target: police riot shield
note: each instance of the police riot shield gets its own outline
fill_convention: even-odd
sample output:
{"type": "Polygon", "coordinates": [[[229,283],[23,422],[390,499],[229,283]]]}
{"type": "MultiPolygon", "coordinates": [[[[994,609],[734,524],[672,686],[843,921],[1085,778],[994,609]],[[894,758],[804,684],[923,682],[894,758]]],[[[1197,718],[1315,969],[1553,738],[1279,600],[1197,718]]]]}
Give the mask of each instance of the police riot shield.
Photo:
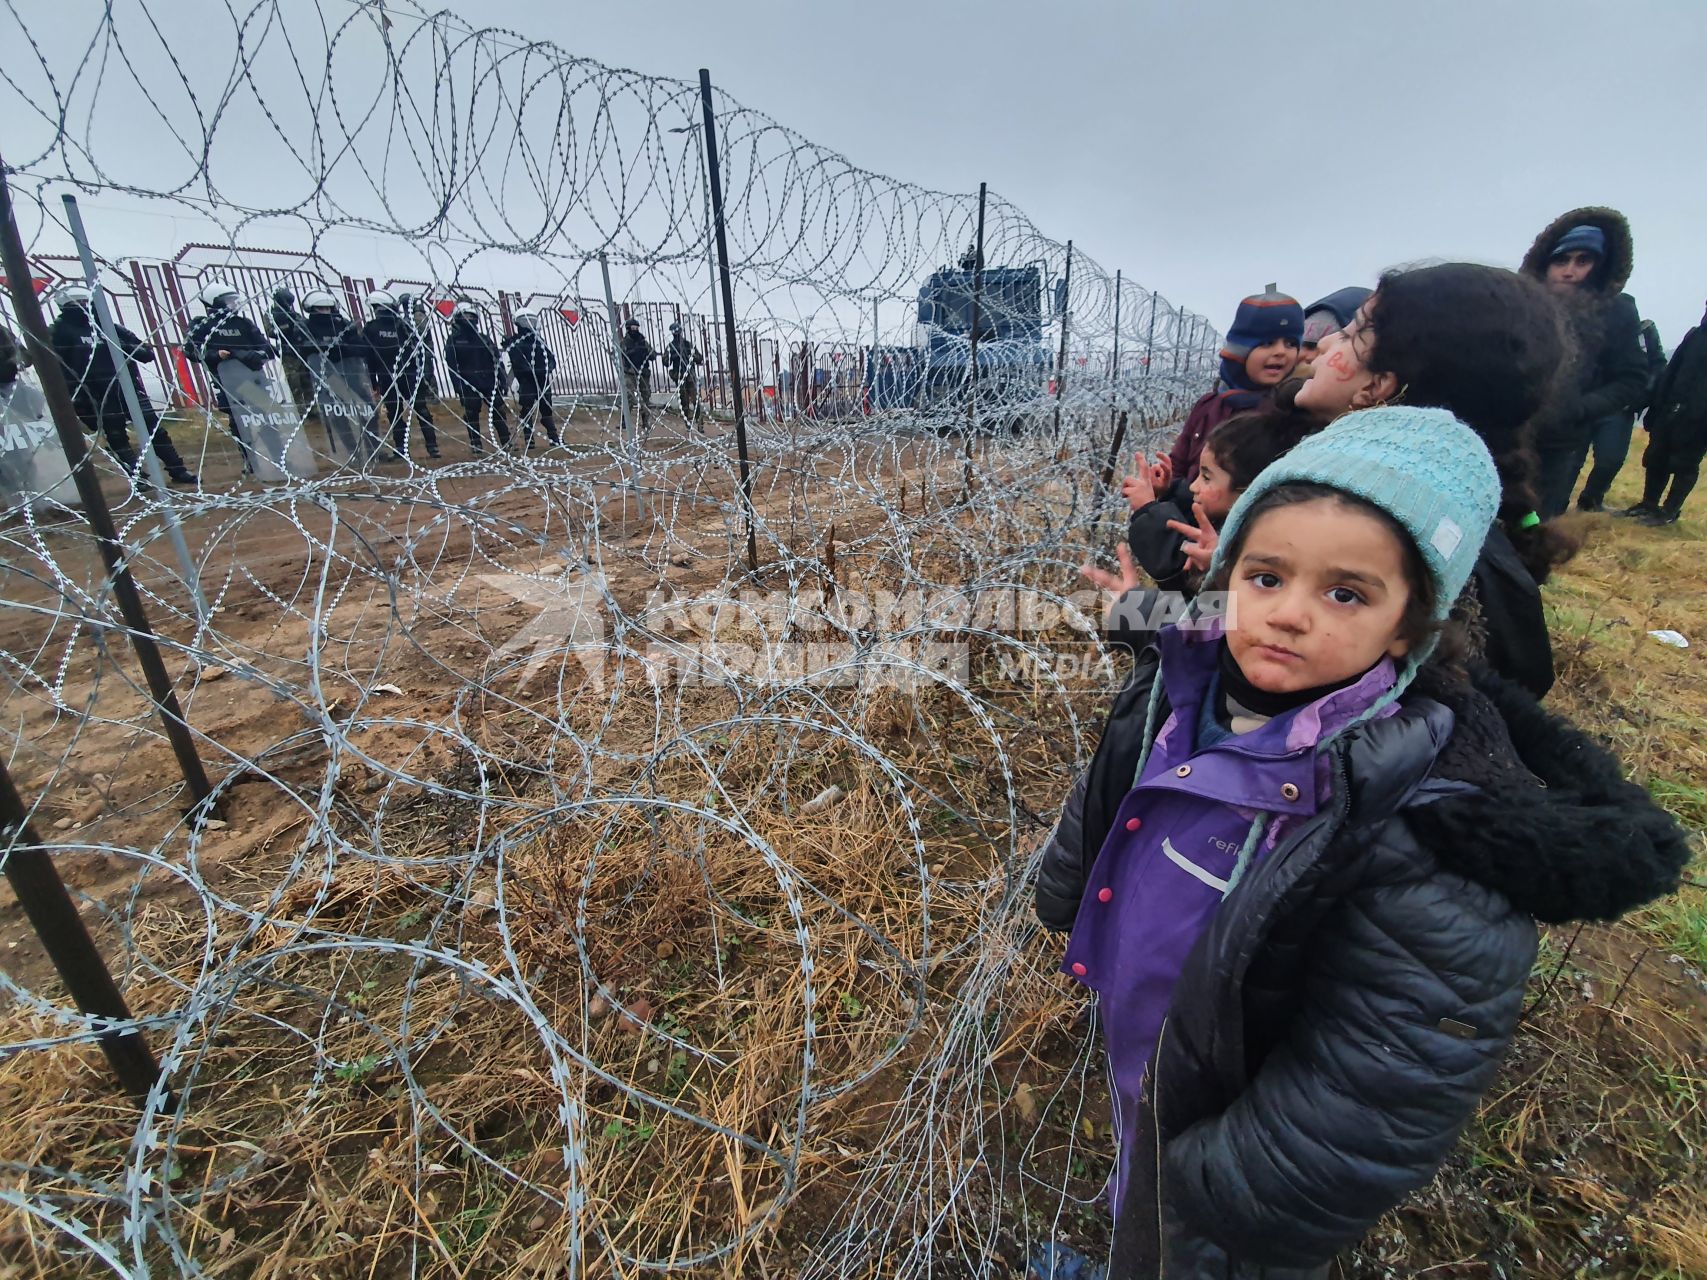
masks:
{"type": "Polygon", "coordinates": [[[80,506],[80,500],[70,474],[70,468],[41,391],[20,379],[0,388],[0,514],[11,516],[28,508],[40,512],[57,507],[80,506]]]}
{"type": "Polygon", "coordinates": [[[329,360],[324,354],[317,354],[310,360],[310,370],[314,383],[316,408],[329,437],[332,459],[341,467],[365,468],[379,450],[380,443],[376,433],[376,410],[367,384],[363,363],[358,359],[329,360]]]}
{"type": "Polygon", "coordinates": [[[312,477],[317,469],[312,450],[300,418],[263,371],[254,369],[236,358],[219,362],[215,373],[228,401],[257,480],[268,483],[312,477]]]}

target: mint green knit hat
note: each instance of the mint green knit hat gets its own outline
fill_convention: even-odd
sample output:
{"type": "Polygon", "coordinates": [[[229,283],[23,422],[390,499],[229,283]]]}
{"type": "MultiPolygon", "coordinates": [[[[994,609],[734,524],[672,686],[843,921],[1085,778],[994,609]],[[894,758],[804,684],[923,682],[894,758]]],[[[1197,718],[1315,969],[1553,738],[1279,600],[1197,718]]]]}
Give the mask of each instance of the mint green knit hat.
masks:
{"type": "MultiPolygon", "coordinates": [[[[1213,576],[1222,566],[1225,553],[1236,544],[1245,517],[1266,493],[1289,483],[1314,483],[1337,489],[1365,500],[1393,517],[1410,534],[1436,587],[1434,620],[1444,621],[1465,586],[1499,508],[1501,484],[1491,456],[1481,439],[1447,410],[1396,405],[1378,407],[1347,414],[1293,448],[1262,471],[1235,503],[1224,522],[1210,572],[1213,576]]],[[[1426,650],[1411,655],[1415,664],[1427,657],[1426,650]]]]}

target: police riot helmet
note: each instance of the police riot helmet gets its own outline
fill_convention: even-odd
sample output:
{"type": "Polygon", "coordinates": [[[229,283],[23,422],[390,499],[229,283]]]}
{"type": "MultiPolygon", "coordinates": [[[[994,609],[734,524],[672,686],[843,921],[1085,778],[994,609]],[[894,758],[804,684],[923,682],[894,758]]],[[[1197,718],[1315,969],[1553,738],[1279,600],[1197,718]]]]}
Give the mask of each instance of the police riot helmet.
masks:
{"type": "Polygon", "coordinates": [[[395,309],[398,301],[396,297],[387,290],[377,289],[370,292],[367,299],[370,305],[377,308],[381,307],[389,309],[395,309]]]}
{"type": "Polygon", "coordinates": [[[672,323],[669,327],[669,331],[673,334],[679,335],[682,331],[681,323],[672,323]]]}
{"type": "Polygon", "coordinates": [[[534,330],[536,323],[534,315],[530,313],[520,313],[514,316],[514,323],[517,327],[529,330],[534,330]]]}
{"type": "Polygon", "coordinates": [[[323,290],[315,290],[306,294],[303,299],[303,305],[305,309],[310,311],[322,309],[336,310],[337,304],[332,294],[323,290]]]}
{"type": "Polygon", "coordinates": [[[294,291],[287,287],[279,287],[273,291],[272,296],[275,302],[288,306],[295,301],[294,291]]]}
{"type": "Polygon", "coordinates": [[[238,299],[240,295],[234,287],[222,281],[213,281],[203,287],[199,295],[201,302],[210,309],[224,304],[227,299],[238,299]]]}
{"type": "Polygon", "coordinates": [[[626,323],[625,328],[629,330],[639,331],[641,326],[639,321],[631,318],[626,323]]]}
{"type": "Polygon", "coordinates": [[[455,302],[453,309],[453,316],[463,316],[472,319],[478,317],[479,310],[476,304],[466,299],[460,299],[455,302]]]}
{"type": "Polygon", "coordinates": [[[62,307],[85,307],[90,303],[91,293],[89,289],[82,285],[72,284],[63,287],[57,291],[56,297],[62,307]]]}

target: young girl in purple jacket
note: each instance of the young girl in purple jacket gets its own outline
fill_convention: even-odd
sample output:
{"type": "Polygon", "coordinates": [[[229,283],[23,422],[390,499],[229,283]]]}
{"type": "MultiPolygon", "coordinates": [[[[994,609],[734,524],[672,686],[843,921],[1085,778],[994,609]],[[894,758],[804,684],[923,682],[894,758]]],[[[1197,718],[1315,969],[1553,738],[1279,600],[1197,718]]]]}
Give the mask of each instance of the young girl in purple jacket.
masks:
{"type": "Polygon", "coordinates": [[[1062,969],[1097,992],[1112,1081],[1117,1139],[1113,1276],[1311,1277],[1438,1168],[1492,1078],[1515,1027],[1536,944],[1535,919],[1608,918],[1673,887],[1689,850],[1677,827],[1583,737],[1504,687],[1476,689],[1431,658],[1500,505],[1500,476],[1478,436],[1444,410],[1382,406],[1346,415],[1263,471],[1229,513],[1205,590],[1226,593],[1225,617],[1163,630],[1116,701],[1094,760],[1069,799],[1038,873],[1038,914],[1050,928],[1071,928],[1062,969]]]}

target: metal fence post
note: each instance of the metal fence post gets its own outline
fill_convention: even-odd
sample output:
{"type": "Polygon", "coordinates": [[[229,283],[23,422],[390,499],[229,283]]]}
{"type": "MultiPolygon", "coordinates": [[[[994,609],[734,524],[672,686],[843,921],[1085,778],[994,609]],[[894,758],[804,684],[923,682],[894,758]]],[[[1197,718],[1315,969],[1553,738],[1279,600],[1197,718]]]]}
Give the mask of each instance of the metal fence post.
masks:
{"type": "Polygon", "coordinates": [[[1062,399],[1064,395],[1065,365],[1069,334],[1070,297],[1073,243],[1070,238],[1066,246],[1066,258],[1062,292],[1061,323],[1061,333],[1058,355],[1052,435],[1055,439],[1059,439],[1061,423],[1062,399]]]}
{"type": "Polygon", "coordinates": [[[981,300],[984,273],[985,225],[987,183],[980,182],[970,312],[970,337],[968,387],[968,416],[969,432],[966,447],[968,478],[969,474],[971,450],[970,435],[977,428],[976,395],[978,376],[978,358],[981,300]]]}
{"type": "MultiPolygon", "coordinates": [[[[0,856],[5,862],[6,877],[78,1009],[87,1015],[114,1023],[129,1023],[134,1020],[109,970],[81,918],[52,859],[27,822],[27,809],[0,757],[0,856]]],[[[140,1030],[102,1031],[97,1039],[122,1086],[139,1105],[144,1104],[161,1075],[159,1065],[140,1030]]]]}
{"type": "MultiPolygon", "coordinates": [[[[154,434],[148,430],[137,389],[126,369],[127,357],[120,344],[96,269],[75,195],[65,194],[63,198],[73,239],[76,244],[96,319],[115,369],[123,375],[118,380],[129,415],[141,443],[140,455],[155,486],[163,492],[168,487],[158,457],[154,451],[154,434]]],[[[188,550],[177,514],[170,504],[163,504],[163,515],[169,538],[194,600],[198,621],[205,626],[210,615],[200,584],[198,569],[188,550]]]]}
{"type": "Polygon", "coordinates": [[[758,561],[748,446],[744,416],[737,335],[727,241],[711,82],[708,68],[699,71],[709,176],[719,270],[731,392],[739,462],[741,494],[746,516],[749,568],[757,572],[758,561]]]}
{"type": "Polygon", "coordinates": [[[1111,426],[1114,422],[1116,413],[1117,382],[1120,354],[1120,324],[1122,301],[1122,272],[1117,268],[1115,296],[1113,331],[1113,347],[1110,370],[1110,392],[1111,426]]]}
{"type": "MultiPolygon", "coordinates": [[[[95,534],[114,597],[183,778],[191,794],[196,818],[205,817],[212,790],[163,662],[140,595],[128,567],[127,550],[121,542],[96,475],[72,397],[32,285],[28,262],[16,221],[5,163],[0,157],[0,263],[7,276],[14,312],[29,348],[87,520],[95,534]]],[[[117,371],[122,379],[129,376],[122,366],[117,371]]]]}

